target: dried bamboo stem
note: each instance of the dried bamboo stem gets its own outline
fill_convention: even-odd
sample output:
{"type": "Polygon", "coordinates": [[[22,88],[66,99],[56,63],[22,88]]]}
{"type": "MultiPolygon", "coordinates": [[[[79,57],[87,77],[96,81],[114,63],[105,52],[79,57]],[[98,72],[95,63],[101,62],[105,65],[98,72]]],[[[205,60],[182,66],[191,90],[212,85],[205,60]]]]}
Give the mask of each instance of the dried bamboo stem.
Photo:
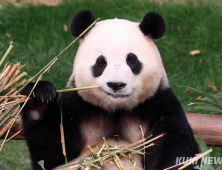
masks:
{"type": "Polygon", "coordinates": [[[7,75],[6,76],[2,84],[2,86],[5,86],[9,81],[13,75],[15,73],[17,68],[18,68],[18,64],[14,64],[7,75]]]}
{"type": "MultiPolygon", "coordinates": [[[[9,142],[9,141],[18,135],[23,131],[21,130],[19,131],[14,134],[9,138],[5,141],[5,143],[9,142]]],[[[1,143],[0,147],[2,145],[1,143]]]]}
{"type": "Polygon", "coordinates": [[[183,170],[184,169],[193,163],[197,161],[201,158],[210,153],[211,151],[212,153],[212,149],[209,150],[193,158],[187,163],[178,169],[179,170],[183,170]]]}
{"type": "Polygon", "coordinates": [[[16,71],[11,78],[9,82],[10,82],[17,76],[18,76],[21,71],[22,70],[18,69],[16,71]]]}
{"type": "Polygon", "coordinates": [[[11,65],[8,65],[6,69],[5,68],[4,73],[3,71],[0,77],[0,80],[7,75],[11,67],[11,65]]]}
{"type": "Polygon", "coordinates": [[[24,77],[28,75],[26,72],[24,72],[18,76],[7,85],[5,86],[4,90],[6,90],[11,87],[17,83],[24,77]]]}
{"type": "MultiPolygon", "coordinates": [[[[4,72],[8,65],[8,63],[6,63],[2,71],[3,72],[4,72]]],[[[1,72],[0,75],[2,74],[1,72]]]]}
{"type": "Polygon", "coordinates": [[[7,122],[5,126],[0,130],[0,137],[5,134],[8,129],[14,121],[12,118],[11,120],[7,122]]]}
{"type": "Polygon", "coordinates": [[[147,141],[142,144],[135,147],[132,149],[136,149],[141,147],[156,140],[163,137],[165,134],[160,134],[162,135],[159,135],[147,141]]]}
{"type": "Polygon", "coordinates": [[[16,91],[16,88],[12,88],[10,91],[3,96],[1,96],[0,102],[1,102],[5,99],[9,97],[9,95],[10,95],[16,91]]]}
{"type": "Polygon", "coordinates": [[[122,163],[119,157],[115,154],[114,156],[114,160],[117,166],[120,170],[125,170],[125,168],[122,163]]]}
{"type": "Polygon", "coordinates": [[[66,157],[66,149],[65,144],[64,131],[63,125],[61,122],[60,127],[61,139],[62,147],[62,151],[64,156],[66,157]]]}

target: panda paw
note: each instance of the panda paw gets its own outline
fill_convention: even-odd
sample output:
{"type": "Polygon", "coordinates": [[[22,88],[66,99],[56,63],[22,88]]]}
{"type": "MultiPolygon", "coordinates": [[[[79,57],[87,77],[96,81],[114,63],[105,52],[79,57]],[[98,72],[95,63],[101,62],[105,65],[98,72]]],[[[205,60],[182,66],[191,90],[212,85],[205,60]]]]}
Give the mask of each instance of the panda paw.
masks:
{"type": "MultiPolygon", "coordinates": [[[[56,99],[58,95],[57,94],[56,89],[53,84],[47,81],[39,81],[34,90],[31,96],[34,101],[38,103],[50,103],[56,99]]],[[[35,84],[36,83],[29,83],[28,85],[24,87],[20,93],[22,95],[26,95],[27,97],[30,93],[32,89],[35,84]]]]}

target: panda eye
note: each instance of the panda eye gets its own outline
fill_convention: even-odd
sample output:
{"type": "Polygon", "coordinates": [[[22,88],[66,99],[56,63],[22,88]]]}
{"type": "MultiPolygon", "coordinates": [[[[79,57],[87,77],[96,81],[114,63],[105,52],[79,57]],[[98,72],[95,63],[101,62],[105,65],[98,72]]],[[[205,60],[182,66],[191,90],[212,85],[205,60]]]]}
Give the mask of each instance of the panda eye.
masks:
{"type": "Polygon", "coordinates": [[[127,60],[126,58],[127,64],[135,64],[137,60],[137,56],[135,54],[131,53],[130,52],[127,56],[127,60]]]}
{"type": "Polygon", "coordinates": [[[107,65],[107,63],[104,56],[100,55],[102,56],[100,56],[97,58],[95,63],[92,67],[92,73],[94,77],[98,77],[101,76],[107,65]]]}
{"type": "Polygon", "coordinates": [[[107,64],[106,59],[105,61],[104,55],[103,57],[102,55],[98,57],[96,61],[96,63],[98,66],[105,67],[107,64]]]}
{"type": "Polygon", "coordinates": [[[130,52],[127,56],[126,61],[127,64],[135,75],[138,75],[142,69],[142,65],[143,66],[141,62],[139,60],[135,54],[131,53],[130,52]]]}

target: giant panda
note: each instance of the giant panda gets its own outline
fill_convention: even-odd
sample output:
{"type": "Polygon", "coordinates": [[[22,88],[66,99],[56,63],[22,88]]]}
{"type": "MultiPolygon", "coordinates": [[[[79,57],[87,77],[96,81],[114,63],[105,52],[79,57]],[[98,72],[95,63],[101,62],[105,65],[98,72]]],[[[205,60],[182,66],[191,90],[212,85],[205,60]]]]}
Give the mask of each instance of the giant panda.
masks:
{"type": "MultiPolygon", "coordinates": [[[[75,92],[64,93],[59,97],[53,84],[47,81],[40,81],[32,94],[32,100],[29,101],[22,112],[22,116],[24,131],[32,162],[32,170],[40,170],[41,168],[38,164],[39,160],[44,160],[44,166],[47,170],[55,168],[65,163],[65,159],[63,155],[60,134],[61,112],[63,117],[64,130],[67,158],[69,162],[73,160],[79,160],[87,152],[86,145],[94,146],[103,141],[103,136],[112,145],[126,144],[135,142],[141,139],[141,126],[145,137],[152,135],[153,138],[163,133],[165,134],[163,138],[157,140],[155,146],[145,149],[146,154],[145,158],[138,155],[134,158],[136,162],[136,169],[141,170],[160,170],[175,165],[177,157],[194,157],[199,151],[192,132],[180,103],[169,86],[167,76],[158,49],[153,41],[162,37],[165,32],[165,22],[162,15],[152,12],[145,15],[141,23],[137,23],[122,19],[109,19],[97,22],[95,26],[89,30],[85,36],[81,38],[79,47],[76,54],[74,64],[73,71],[67,84],[67,88],[71,88],[98,84],[99,88],[75,92]]],[[[94,15],[91,11],[83,10],[74,15],[70,25],[71,35],[77,37],[91,24],[95,21],[94,15]]],[[[22,95],[28,95],[33,87],[34,83],[30,83],[21,92],[22,95]]],[[[127,170],[133,169],[131,164],[126,159],[123,164],[127,170]]],[[[105,167],[111,170],[119,169],[114,165],[107,163],[105,167]]],[[[194,167],[190,166],[185,169],[190,170],[194,167]]]]}

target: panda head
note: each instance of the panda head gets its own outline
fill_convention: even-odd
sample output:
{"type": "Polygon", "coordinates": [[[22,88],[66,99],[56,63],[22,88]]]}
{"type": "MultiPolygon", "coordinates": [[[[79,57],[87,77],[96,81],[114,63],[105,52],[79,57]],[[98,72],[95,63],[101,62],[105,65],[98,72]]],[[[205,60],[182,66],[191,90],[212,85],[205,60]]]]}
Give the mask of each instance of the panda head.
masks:
{"type": "MultiPolygon", "coordinates": [[[[95,85],[97,85],[101,88],[82,91],[77,92],[86,101],[109,111],[114,111],[117,109],[131,109],[154,95],[158,89],[164,88],[168,87],[168,82],[158,49],[152,40],[162,37],[165,31],[165,23],[163,18],[157,13],[152,12],[145,15],[141,23],[132,22],[127,20],[119,19],[110,19],[98,22],[96,24],[80,41],[80,45],[75,58],[73,72],[68,83],[68,88],[95,85]]],[[[72,35],[79,36],[95,19],[93,13],[90,11],[84,10],[86,11],[81,11],[75,15],[71,23],[70,28],[72,35]]]]}

